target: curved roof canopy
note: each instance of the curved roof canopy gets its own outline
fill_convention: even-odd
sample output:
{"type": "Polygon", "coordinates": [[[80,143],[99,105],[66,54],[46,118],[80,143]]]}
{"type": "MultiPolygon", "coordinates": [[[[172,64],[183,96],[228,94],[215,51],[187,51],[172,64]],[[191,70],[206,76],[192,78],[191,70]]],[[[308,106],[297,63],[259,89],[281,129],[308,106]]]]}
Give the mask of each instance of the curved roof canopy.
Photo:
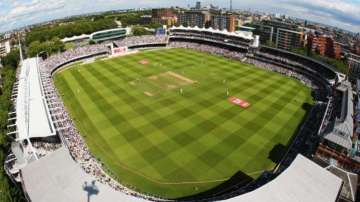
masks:
{"type": "Polygon", "coordinates": [[[211,28],[200,28],[196,26],[194,27],[185,27],[181,25],[182,26],[176,27],[174,26],[169,29],[172,30],[181,30],[194,31],[198,31],[212,33],[222,34],[227,36],[238,37],[248,40],[254,40],[254,38],[252,32],[236,31],[238,32],[229,32],[226,30],[220,30],[211,28]]]}

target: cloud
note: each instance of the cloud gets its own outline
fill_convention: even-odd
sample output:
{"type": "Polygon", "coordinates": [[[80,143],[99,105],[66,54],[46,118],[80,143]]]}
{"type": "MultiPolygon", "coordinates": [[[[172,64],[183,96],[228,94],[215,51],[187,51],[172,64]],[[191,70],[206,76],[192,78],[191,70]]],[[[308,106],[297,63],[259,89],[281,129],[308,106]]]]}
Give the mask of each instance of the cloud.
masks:
{"type": "Polygon", "coordinates": [[[310,0],[307,0],[303,1],[288,1],[285,3],[292,5],[294,5],[307,9],[308,12],[312,12],[315,14],[319,14],[316,16],[323,17],[330,17],[341,22],[348,23],[356,25],[360,25],[360,4],[355,4],[344,1],[334,0],[316,0],[308,1],[310,0]]]}
{"type": "MultiPolygon", "coordinates": [[[[83,14],[90,12],[129,8],[150,7],[158,7],[181,6],[194,5],[196,0],[139,0],[135,1],[121,0],[0,0],[0,32],[11,29],[52,19],[65,17],[71,15],[83,14]]],[[[281,13],[296,17],[303,18],[335,26],[353,31],[360,32],[360,2],[357,0],[269,0],[265,1],[255,0],[242,0],[240,1],[233,1],[235,8],[247,10],[248,9],[276,13],[281,13]]],[[[223,7],[229,7],[229,0],[204,0],[202,4],[207,4],[211,3],[223,7]]]]}
{"type": "Polygon", "coordinates": [[[43,15],[51,16],[52,13],[62,9],[65,7],[66,0],[34,0],[28,1],[12,0],[8,2],[11,6],[6,12],[5,14],[2,14],[3,10],[0,9],[0,31],[3,29],[9,29],[14,28],[17,26],[21,26],[25,24],[29,24],[28,22],[42,18],[43,15]]]}

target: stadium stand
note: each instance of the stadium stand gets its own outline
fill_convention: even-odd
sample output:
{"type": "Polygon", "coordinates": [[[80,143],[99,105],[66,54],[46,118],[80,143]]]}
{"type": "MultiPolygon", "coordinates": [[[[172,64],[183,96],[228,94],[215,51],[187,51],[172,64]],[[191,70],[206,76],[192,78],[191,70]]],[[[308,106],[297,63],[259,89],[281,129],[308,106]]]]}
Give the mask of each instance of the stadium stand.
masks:
{"type": "Polygon", "coordinates": [[[131,49],[134,48],[156,47],[166,46],[168,43],[168,37],[164,35],[156,36],[150,35],[146,35],[148,36],[136,36],[128,37],[112,42],[118,47],[127,47],[131,49]]]}
{"type": "MultiPolygon", "coordinates": [[[[321,187],[320,183],[329,185],[328,193],[324,189],[316,196],[319,201],[335,201],[341,187],[341,180],[329,174],[304,157],[298,155],[299,153],[310,158],[314,153],[320,141],[322,136],[331,140],[331,135],[337,133],[349,133],[352,111],[352,90],[349,83],[343,82],[337,88],[341,95],[334,97],[333,85],[338,85],[339,77],[333,68],[307,57],[270,47],[253,48],[254,37],[250,35],[234,34],[218,30],[183,27],[171,27],[169,36],[154,36],[128,37],[114,42],[115,46],[133,49],[164,46],[171,48],[188,48],[230,58],[251,64],[297,79],[313,89],[316,104],[308,109],[308,113],[303,123],[299,128],[283,158],[272,172],[265,172],[257,179],[245,185],[235,183],[225,189],[207,196],[190,197],[182,200],[187,201],[205,201],[224,200],[234,198],[230,201],[262,201],[255,198],[260,196],[269,201],[288,201],[294,197],[306,197],[301,184],[313,185],[321,187]],[[286,187],[283,183],[291,183],[291,190],[285,191],[279,189],[282,187],[286,187]],[[338,123],[338,127],[329,130],[334,121],[338,123]],[[340,102],[342,107],[338,111],[340,102]],[[268,194],[279,193],[273,196],[268,194]]],[[[36,199],[41,196],[32,195],[38,193],[40,188],[58,186],[63,182],[46,180],[42,185],[35,186],[30,183],[34,183],[34,176],[39,175],[35,170],[39,167],[48,167],[47,173],[54,168],[47,164],[56,164],[52,158],[60,158],[75,170],[75,165],[80,165],[81,169],[76,168],[76,173],[87,180],[95,180],[101,184],[101,194],[106,192],[119,191],[140,198],[156,201],[167,201],[155,196],[145,195],[132,190],[122,185],[106,173],[101,163],[92,155],[67,112],[53,83],[52,76],[56,71],[72,63],[86,59],[110,54],[110,50],[106,45],[98,44],[73,49],[50,57],[43,61],[33,64],[38,70],[37,74],[41,84],[39,88],[45,93],[42,101],[46,103],[50,117],[49,121],[53,126],[64,147],[34,163],[29,162],[16,170],[22,169],[25,175],[21,177],[18,172],[14,177],[17,181],[21,181],[29,197],[36,199]],[[36,189],[30,190],[33,185],[36,189]],[[69,153],[73,160],[69,158],[69,153]]],[[[51,147],[51,151],[58,150],[60,143],[48,141],[33,142],[33,154],[38,153],[38,148],[51,147]]],[[[9,157],[8,172],[12,172],[16,160],[20,163],[25,162],[17,158],[15,145],[13,151],[9,157]]],[[[52,191],[63,193],[68,196],[68,189],[57,190],[53,187],[52,191]]],[[[19,96],[21,76],[14,90],[19,96]]],[[[9,123],[14,123],[18,116],[15,112],[10,118],[9,123]]],[[[12,129],[9,136],[18,136],[18,129],[12,129]]],[[[27,66],[25,61],[20,71],[26,71],[27,66]]],[[[57,171],[56,175],[61,176],[67,174],[57,171]]],[[[28,145],[27,139],[23,141],[22,145],[28,145]]]]}
{"type": "Polygon", "coordinates": [[[358,136],[356,133],[356,125],[354,125],[354,117],[356,119],[356,109],[354,113],[354,102],[353,89],[351,83],[346,81],[334,86],[334,94],[332,104],[329,108],[327,115],[330,118],[325,122],[323,132],[321,133],[322,139],[316,153],[317,156],[329,164],[336,164],[341,167],[356,173],[359,173],[360,163],[358,141],[358,136]]]}
{"type": "Polygon", "coordinates": [[[346,201],[356,201],[356,196],[357,190],[358,184],[357,186],[358,180],[358,175],[344,170],[335,166],[331,165],[327,167],[326,168],[326,169],[343,180],[343,184],[340,195],[340,199],[346,201]]]}
{"type": "Polygon", "coordinates": [[[57,138],[54,123],[51,118],[50,110],[46,102],[46,97],[45,86],[41,83],[39,71],[36,58],[23,60],[22,67],[18,73],[17,80],[13,90],[13,94],[12,98],[14,103],[14,111],[9,113],[8,128],[8,137],[12,139],[11,152],[7,157],[5,163],[5,170],[13,181],[21,182],[19,171],[28,164],[44,156],[49,152],[59,147],[59,142],[57,138]],[[50,143],[56,143],[51,145],[50,143]]]}
{"type": "Polygon", "coordinates": [[[347,149],[352,149],[352,142],[351,138],[353,133],[353,105],[352,103],[353,97],[351,84],[348,82],[344,82],[339,86],[338,86],[336,90],[342,96],[339,96],[340,100],[340,103],[338,103],[338,110],[335,110],[334,113],[335,116],[334,125],[330,132],[325,134],[325,139],[335,143],[347,149]]]}
{"type": "Polygon", "coordinates": [[[185,27],[179,26],[181,27],[174,27],[170,28],[170,38],[175,39],[190,40],[197,41],[197,40],[210,43],[214,43],[241,49],[244,51],[248,50],[250,45],[253,43],[254,38],[250,32],[250,35],[247,31],[247,34],[243,33],[233,33],[225,31],[215,30],[211,28],[207,29],[206,28],[190,27],[185,27]]]}

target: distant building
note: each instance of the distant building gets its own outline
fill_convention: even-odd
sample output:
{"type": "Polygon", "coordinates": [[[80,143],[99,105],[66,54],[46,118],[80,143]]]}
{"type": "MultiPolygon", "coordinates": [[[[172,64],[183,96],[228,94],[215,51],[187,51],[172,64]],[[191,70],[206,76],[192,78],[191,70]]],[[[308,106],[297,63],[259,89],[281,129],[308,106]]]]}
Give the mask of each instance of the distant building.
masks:
{"type": "Polygon", "coordinates": [[[317,53],[323,56],[326,56],[331,58],[340,59],[341,57],[341,51],[342,49],[340,44],[336,42],[335,41],[332,37],[325,35],[317,36],[313,35],[309,35],[308,40],[308,46],[310,47],[312,51],[317,53]]]}
{"type": "Polygon", "coordinates": [[[360,55],[350,54],[348,56],[349,71],[349,77],[351,80],[355,80],[360,79],[360,55]]]}
{"type": "Polygon", "coordinates": [[[334,42],[333,46],[334,54],[334,58],[337,59],[341,59],[342,47],[340,43],[334,42]]]}
{"type": "Polygon", "coordinates": [[[268,45],[273,44],[274,36],[274,27],[257,23],[258,24],[253,24],[250,26],[256,29],[252,31],[254,32],[253,33],[260,36],[260,43],[268,45]]]}
{"type": "Polygon", "coordinates": [[[250,25],[256,29],[252,32],[256,35],[259,35],[261,44],[264,44],[276,47],[277,48],[288,50],[300,48],[304,46],[305,42],[305,35],[303,31],[299,31],[298,27],[294,24],[281,21],[277,20],[263,20],[263,21],[250,25]]]}
{"type": "Polygon", "coordinates": [[[152,16],[153,20],[155,18],[170,17],[173,17],[174,15],[173,11],[171,10],[173,9],[167,8],[161,8],[157,9],[152,9],[152,16]]]}
{"type": "Polygon", "coordinates": [[[235,16],[231,15],[213,15],[215,16],[211,16],[211,27],[214,29],[225,30],[225,29],[230,32],[234,32],[235,30],[235,16]]]}
{"type": "Polygon", "coordinates": [[[142,24],[150,24],[152,21],[152,15],[142,15],[140,18],[141,25],[142,24]]]}
{"type": "Polygon", "coordinates": [[[245,24],[249,24],[253,22],[253,17],[251,16],[238,16],[235,20],[236,27],[244,26],[245,24]]]}
{"type": "Polygon", "coordinates": [[[236,17],[233,15],[232,15],[228,16],[227,30],[230,32],[234,32],[236,29],[236,17]]]}
{"type": "Polygon", "coordinates": [[[198,1],[196,3],[195,9],[201,9],[201,3],[202,2],[198,1]]]}
{"type": "Polygon", "coordinates": [[[192,11],[187,11],[178,14],[178,23],[179,25],[195,27],[196,26],[201,28],[205,27],[210,20],[210,13],[206,11],[202,11],[190,10],[192,11]]]}
{"type": "Polygon", "coordinates": [[[304,47],[305,36],[303,32],[301,32],[285,29],[280,28],[278,29],[277,29],[275,45],[276,47],[281,49],[288,50],[296,49],[304,47]]]}
{"type": "Polygon", "coordinates": [[[3,40],[5,41],[0,41],[0,57],[2,56],[6,56],[9,52],[10,54],[11,49],[11,45],[10,40],[3,40]]]}
{"type": "Polygon", "coordinates": [[[168,8],[161,8],[159,9],[152,9],[152,17],[151,21],[154,23],[162,24],[164,25],[171,26],[176,24],[177,22],[177,18],[172,9],[168,8]]]}
{"type": "Polygon", "coordinates": [[[358,44],[355,48],[355,53],[358,55],[360,55],[360,44],[358,44]]]}

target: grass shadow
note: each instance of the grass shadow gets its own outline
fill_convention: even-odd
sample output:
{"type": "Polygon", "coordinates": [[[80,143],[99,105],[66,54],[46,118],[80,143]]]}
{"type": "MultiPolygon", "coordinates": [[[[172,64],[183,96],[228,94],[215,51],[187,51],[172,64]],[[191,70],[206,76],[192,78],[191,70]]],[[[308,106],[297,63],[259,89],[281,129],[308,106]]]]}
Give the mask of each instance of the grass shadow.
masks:
{"type": "Polygon", "coordinates": [[[295,131],[289,140],[286,145],[286,149],[287,151],[295,139],[299,134],[301,131],[302,127],[306,126],[307,123],[305,122],[307,121],[314,106],[308,103],[303,103],[302,108],[304,111],[305,109],[305,113],[300,123],[297,127],[295,131]]]}
{"type": "Polygon", "coordinates": [[[277,164],[281,162],[281,160],[286,152],[287,150],[287,146],[286,146],[282,144],[276,144],[269,153],[268,158],[269,159],[273,162],[277,164]]]}
{"type": "Polygon", "coordinates": [[[253,181],[254,179],[243,172],[239,171],[238,172],[225,182],[209,190],[190,196],[179,198],[175,200],[178,201],[194,201],[201,200],[205,198],[211,198],[223,195],[223,194],[236,190],[241,187],[245,186],[249,183],[253,181]]]}

